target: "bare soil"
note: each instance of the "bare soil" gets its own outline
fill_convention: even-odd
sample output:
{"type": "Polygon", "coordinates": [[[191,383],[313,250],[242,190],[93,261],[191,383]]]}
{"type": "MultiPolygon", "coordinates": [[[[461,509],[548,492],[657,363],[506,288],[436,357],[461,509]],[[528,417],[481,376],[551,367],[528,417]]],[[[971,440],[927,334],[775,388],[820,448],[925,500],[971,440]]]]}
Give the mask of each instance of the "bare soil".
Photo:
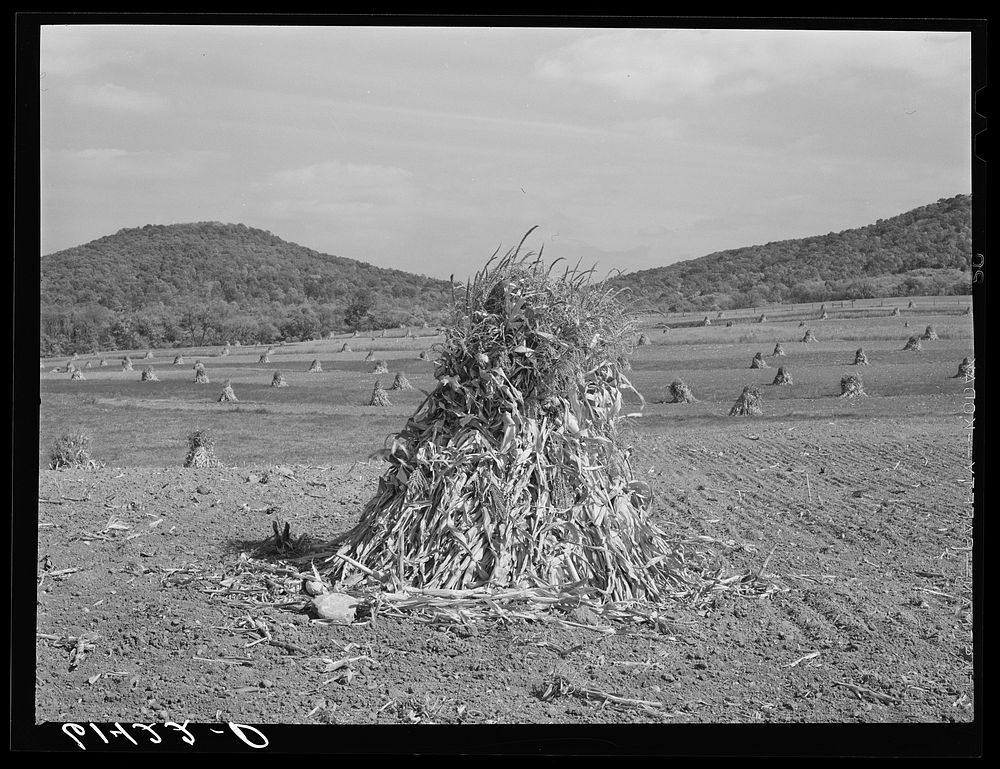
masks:
{"type": "Polygon", "coordinates": [[[254,605],[254,594],[224,593],[223,580],[236,574],[240,557],[266,543],[273,520],[288,521],[293,533],[323,539],[350,528],[374,481],[377,465],[285,468],[289,478],[271,468],[46,470],[40,473],[36,718],[40,721],[233,721],[241,723],[343,723],[926,722],[968,721],[973,717],[970,548],[971,524],[958,446],[931,423],[872,445],[867,425],[826,425],[796,439],[794,425],[754,424],[735,436],[682,433],[648,448],[648,464],[661,495],[660,525],[672,532],[705,537],[733,571],[762,569],[781,589],[763,600],[723,591],[708,605],[671,605],[665,628],[621,628],[621,634],[521,620],[432,627],[411,618],[381,618],[349,626],[322,625],[296,609],[254,605]],[[93,634],[93,650],[75,661],[63,638],[93,634]],[[541,695],[554,674],[565,678],[574,691],[546,699],[541,695]],[[261,643],[248,618],[266,622],[271,638],[293,648],[261,643]],[[650,710],[629,702],[615,704],[587,691],[658,704],[650,710]],[[334,675],[324,669],[347,657],[351,676],[334,675]]]}
{"type": "MultiPolygon", "coordinates": [[[[974,721],[971,437],[962,416],[962,381],[950,379],[958,360],[972,351],[969,340],[940,341],[918,360],[895,352],[895,340],[865,344],[874,365],[863,372],[870,398],[847,402],[835,396],[858,343],[853,339],[786,346],[795,387],[765,388],[763,417],[725,417],[741,386],[757,381],[744,364],[759,340],[701,349],[685,342],[669,345],[656,338],[634,356],[632,377],[651,403],[630,428],[636,466],[655,488],[654,518],[663,529],[710,555],[725,575],[754,575],[772,588],[765,594],[735,587],[716,591],[708,601],[668,603],[662,622],[605,624],[583,613],[432,624],[416,616],[362,616],[353,625],[327,625],[302,610],[309,596],[279,579],[237,579],[249,555],[276,567],[308,563],[271,548],[272,521],[286,522],[319,564],[331,540],[355,524],[382,467],[365,457],[382,444],[382,427],[405,419],[423,396],[405,393],[389,414],[369,414],[350,402],[305,407],[304,384],[351,379],[354,402],[371,386],[367,373],[338,370],[324,358],[324,374],[304,374],[316,351],[302,350],[302,371],[283,392],[260,385],[259,398],[291,398],[286,415],[277,400],[258,415],[245,403],[239,417],[263,422],[254,429],[223,420],[218,450],[222,460],[252,434],[287,437],[291,410],[305,422],[343,425],[346,437],[324,428],[325,454],[305,448],[316,436],[306,433],[283,465],[253,460],[212,469],[182,469],[182,434],[194,424],[175,425],[167,439],[137,428],[138,467],[120,459],[97,470],[45,470],[44,445],[57,420],[43,421],[38,490],[35,722],[311,724],[970,724],[974,721]],[[700,400],[693,404],[654,403],[653,397],[679,374],[700,400]],[[158,465],[143,454],[144,435],[158,443],[158,465]],[[378,427],[361,440],[360,420],[376,420],[378,427]]],[[[82,419],[123,431],[108,416],[128,400],[132,422],[165,418],[171,407],[217,419],[225,406],[173,400],[170,381],[153,385],[148,404],[103,385],[97,370],[87,404],[61,378],[42,394],[57,416],[79,407],[82,419]]],[[[407,363],[406,372],[417,387],[430,387],[429,371],[407,363]]]]}

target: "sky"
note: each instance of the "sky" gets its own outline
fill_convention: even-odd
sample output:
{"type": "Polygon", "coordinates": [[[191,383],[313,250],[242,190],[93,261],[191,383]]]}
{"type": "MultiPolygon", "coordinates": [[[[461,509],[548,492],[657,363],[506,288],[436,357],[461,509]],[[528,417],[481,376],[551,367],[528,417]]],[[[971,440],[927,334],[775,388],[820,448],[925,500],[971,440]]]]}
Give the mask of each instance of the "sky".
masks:
{"type": "Polygon", "coordinates": [[[534,226],[525,248],[607,271],[646,269],[731,248],[833,232],[868,224],[943,198],[971,192],[971,35],[959,32],[542,28],[43,25],[40,56],[40,156],[43,255],[133,227],[203,221],[246,224],[318,251],[435,277],[465,279],[497,250],[513,247],[534,226]]]}

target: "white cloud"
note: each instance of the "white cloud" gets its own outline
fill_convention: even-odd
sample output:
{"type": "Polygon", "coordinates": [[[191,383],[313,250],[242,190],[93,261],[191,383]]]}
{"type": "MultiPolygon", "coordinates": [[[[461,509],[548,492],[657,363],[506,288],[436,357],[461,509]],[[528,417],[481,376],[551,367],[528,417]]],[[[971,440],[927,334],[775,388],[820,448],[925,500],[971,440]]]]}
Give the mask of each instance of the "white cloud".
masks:
{"type": "Polygon", "coordinates": [[[802,30],[622,30],[581,38],[537,62],[536,76],[554,83],[596,85],[611,88],[627,98],[668,100],[711,93],[716,96],[752,95],[780,85],[796,84],[853,72],[862,77],[878,71],[896,70],[931,83],[959,85],[968,77],[971,57],[971,37],[964,33],[887,32],[802,30]]]}
{"type": "Polygon", "coordinates": [[[108,65],[123,65],[135,67],[143,60],[144,53],[121,39],[121,32],[127,33],[127,28],[110,28],[111,32],[116,34],[116,38],[108,39],[107,27],[84,25],[53,25],[40,28],[40,70],[48,76],[77,76],[108,65]]]}
{"type": "Polygon", "coordinates": [[[169,101],[158,94],[139,92],[111,83],[106,83],[99,86],[76,86],[71,93],[72,99],[77,103],[87,106],[116,111],[139,113],[161,113],[167,111],[169,107],[169,101]]]}
{"type": "Polygon", "coordinates": [[[367,214],[381,214],[409,205],[416,198],[413,174],[399,167],[346,163],[339,161],[325,161],[307,166],[277,172],[261,183],[255,185],[255,190],[265,209],[274,216],[294,217],[306,214],[339,215],[352,217],[367,214]]]}
{"type": "Polygon", "coordinates": [[[213,164],[228,157],[223,153],[197,150],[165,151],[142,151],[136,152],[113,148],[88,148],[80,150],[57,150],[44,153],[42,161],[43,180],[46,188],[55,189],[63,182],[87,181],[95,190],[108,183],[136,180],[162,181],[194,178],[202,174],[213,164]]]}

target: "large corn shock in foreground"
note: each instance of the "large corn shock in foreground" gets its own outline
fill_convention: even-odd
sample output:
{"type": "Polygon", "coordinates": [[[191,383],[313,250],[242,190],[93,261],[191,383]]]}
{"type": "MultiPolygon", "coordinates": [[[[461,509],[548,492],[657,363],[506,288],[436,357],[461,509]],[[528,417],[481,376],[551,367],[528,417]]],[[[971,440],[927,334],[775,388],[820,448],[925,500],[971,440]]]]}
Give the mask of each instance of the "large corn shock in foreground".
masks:
{"type": "Polygon", "coordinates": [[[454,302],[454,316],[438,355],[435,374],[439,383],[383,454],[389,466],[380,478],[377,492],[327,568],[331,579],[348,585],[373,572],[398,584],[426,588],[473,588],[589,586],[606,601],[655,600],[685,579],[682,556],[648,519],[651,489],[635,477],[629,460],[632,450],[622,444],[617,427],[623,416],[623,395],[629,391],[642,400],[620,369],[635,337],[635,325],[609,288],[589,283],[590,273],[568,270],[555,277],[533,253],[518,257],[520,246],[498,260],[496,254],[454,302]]]}

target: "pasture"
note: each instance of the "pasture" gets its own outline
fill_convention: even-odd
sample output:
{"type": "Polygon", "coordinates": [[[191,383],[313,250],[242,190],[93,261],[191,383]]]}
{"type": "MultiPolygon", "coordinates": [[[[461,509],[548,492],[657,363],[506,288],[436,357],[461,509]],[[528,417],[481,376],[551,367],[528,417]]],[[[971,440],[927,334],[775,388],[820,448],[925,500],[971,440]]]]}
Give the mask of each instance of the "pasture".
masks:
{"type": "Polygon", "coordinates": [[[661,528],[683,540],[722,575],[753,574],[768,590],[721,589],[708,601],[670,604],[657,627],[615,631],[581,611],[558,623],[509,615],[499,622],[427,623],[416,617],[381,617],[348,626],[328,627],[278,601],[252,603],[254,584],[238,594],[243,553],[283,561],[266,547],[274,519],[318,544],[350,529],[375,489],[382,462],[372,459],[436,385],[433,362],[417,356],[442,338],[417,329],[271,346],[270,363],[258,363],[266,347],[160,350],[108,351],[79,356],[84,381],[71,380],[63,357],[40,368],[39,543],[38,630],[37,720],[180,720],[255,723],[544,723],[968,722],[973,719],[970,434],[963,410],[971,384],[955,374],[963,358],[975,356],[968,296],[846,303],[803,305],[708,314],[647,315],[641,321],[651,343],[636,347],[625,372],[646,403],[629,393],[626,411],[642,412],[622,427],[637,475],[653,486],[652,517],[661,528]],[[49,447],[64,432],[86,434],[100,470],[49,470],[49,447]],[[213,434],[221,468],[185,469],[186,437],[199,428],[213,434]],[[745,385],[759,386],[762,415],[732,418],[728,412],[745,385]],[[398,371],[405,373],[415,390],[388,392],[391,406],[368,406],[376,375],[387,389],[398,371]],[[861,373],[867,397],[841,398],[840,380],[861,373]],[[938,333],[917,352],[902,351],[907,338],[931,325],[938,333]],[[670,404],[669,385],[680,378],[698,400],[670,404]],[[787,368],[795,384],[771,385],[779,365],[787,368]],[[228,378],[239,402],[216,402],[228,378]],[[194,361],[203,362],[210,383],[194,384],[194,361]],[[139,381],[143,366],[153,366],[159,381],[139,381]],[[386,360],[388,374],[371,374],[376,359],[386,360]],[[852,365],[861,346],[871,365],[852,365]],[[750,369],[759,351],[769,367],[750,369]],[[270,387],[275,370],[289,386],[270,387]],[[127,353],[136,370],[120,370],[127,353]],[[800,341],[810,328],[818,341],[800,341]]]}

